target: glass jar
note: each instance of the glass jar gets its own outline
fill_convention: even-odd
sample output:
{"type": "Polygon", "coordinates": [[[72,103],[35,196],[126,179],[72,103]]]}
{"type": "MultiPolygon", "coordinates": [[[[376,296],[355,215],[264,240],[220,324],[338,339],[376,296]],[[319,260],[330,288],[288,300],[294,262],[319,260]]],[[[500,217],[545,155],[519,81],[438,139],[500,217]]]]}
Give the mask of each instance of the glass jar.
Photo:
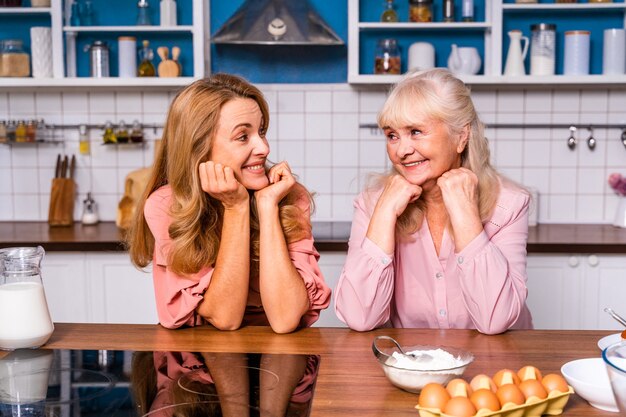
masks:
{"type": "Polygon", "coordinates": [[[5,77],[26,77],[30,76],[30,55],[24,51],[22,40],[16,39],[9,39],[2,42],[2,49],[0,53],[0,57],[1,61],[0,66],[0,76],[5,77]]]}
{"type": "Polygon", "coordinates": [[[382,39],[378,41],[375,61],[374,74],[401,74],[401,59],[396,39],[382,39]]]}
{"type": "Polygon", "coordinates": [[[0,349],[9,350],[21,348],[36,348],[46,343],[51,335],[54,328],[48,308],[42,282],[40,264],[44,254],[44,249],[40,246],[37,247],[21,247],[0,249],[0,349]]]}
{"type": "Polygon", "coordinates": [[[577,0],[556,0],[556,3],[577,3],[577,0]]]}
{"type": "Polygon", "coordinates": [[[530,75],[553,75],[555,72],[555,55],[556,33],[556,24],[540,23],[531,25],[532,38],[531,41],[530,75]]]}
{"type": "Polygon", "coordinates": [[[409,21],[414,22],[432,22],[433,10],[432,0],[410,0],[409,5],[409,21]]]}

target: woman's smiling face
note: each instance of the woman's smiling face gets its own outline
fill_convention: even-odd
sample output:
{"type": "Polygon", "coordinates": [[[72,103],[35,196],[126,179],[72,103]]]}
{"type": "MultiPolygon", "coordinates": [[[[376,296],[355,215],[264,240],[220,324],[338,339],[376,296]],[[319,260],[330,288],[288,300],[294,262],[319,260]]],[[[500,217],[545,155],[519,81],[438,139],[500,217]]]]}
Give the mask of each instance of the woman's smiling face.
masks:
{"type": "Polygon", "coordinates": [[[414,122],[404,126],[383,126],[383,130],[387,139],[387,150],[389,158],[397,172],[406,178],[410,183],[421,186],[424,190],[428,190],[435,186],[438,178],[444,173],[450,170],[461,166],[461,154],[465,146],[467,134],[463,133],[456,135],[451,134],[448,128],[443,122],[423,116],[414,117],[414,122]]]}
{"type": "Polygon", "coordinates": [[[220,113],[219,121],[211,151],[210,160],[231,168],[234,172],[235,178],[246,188],[250,190],[259,190],[268,186],[269,182],[265,170],[265,165],[269,150],[262,113],[256,101],[248,98],[236,98],[224,104],[220,113]]]}

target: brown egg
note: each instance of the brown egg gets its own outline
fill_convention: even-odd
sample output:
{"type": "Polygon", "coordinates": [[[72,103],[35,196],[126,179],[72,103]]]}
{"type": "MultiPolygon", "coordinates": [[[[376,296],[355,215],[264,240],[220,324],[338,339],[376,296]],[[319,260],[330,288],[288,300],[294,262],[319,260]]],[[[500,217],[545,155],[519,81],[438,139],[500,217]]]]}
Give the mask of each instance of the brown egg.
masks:
{"type": "Polygon", "coordinates": [[[490,389],[494,394],[497,388],[495,384],[492,379],[488,376],[484,374],[477,374],[470,382],[470,387],[475,391],[479,389],[490,389]]]}
{"type": "Polygon", "coordinates": [[[443,410],[446,404],[450,399],[450,395],[442,385],[437,383],[429,383],[423,387],[420,393],[418,401],[418,406],[426,408],[435,408],[441,410],[443,410]]]}
{"type": "Polygon", "coordinates": [[[517,374],[519,377],[521,381],[523,381],[529,379],[535,379],[541,382],[542,378],[542,377],[541,373],[538,368],[537,368],[533,366],[524,366],[519,370],[517,374]]]}
{"type": "Polygon", "coordinates": [[[499,387],[503,385],[510,384],[514,384],[518,385],[521,382],[515,371],[508,369],[501,369],[493,376],[493,380],[496,386],[499,387]]]}
{"type": "Polygon", "coordinates": [[[524,404],[525,400],[524,395],[517,385],[513,384],[507,384],[500,386],[496,392],[496,395],[500,402],[502,406],[508,403],[512,403],[518,405],[524,404]]]}
{"type": "Polygon", "coordinates": [[[539,381],[532,379],[528,379],[523,381],[519,384],[519,388],[523,393],[525,398],[528,399],[531,397],[536,397],[540,399],[544,399],[547,398],[547,392],[543,385],[539,381]]]}
{"type": "Polygon", "coordinates": [[[568,385],[565,379],[561,375],[557,374],[549,374],[544,376],[542,380],[541,379],[542,384],[548,393],[555,391],[560,391],[558,392],[564,393],[568,391],[569,389],[568,385]]]}
{"type": "Polygon", "coordinates": [[[483,409],[487,409],[491,411],[495,411],[500,410],[501,405],[495,393],[488,389],[479,389],[474,391],[470,398],[471,402],[473,403],[477,410],[483,409]]]}
{"type": "Polygon", "coordinates": [[[459,396],[451,398],[447,403],[444,409],[444,413],[450,416],[459,417],[470,417],[475,415],[477,410],[476,409],[470,400],[466,397],[459,396]]]}
{"type": "Polygon", "coordinates": [[[473,391],[469,383],[464,380],[460,378],[455,378],[448,382],[446,389],[451,397],[459,396],[470,397],[473,391]]]}

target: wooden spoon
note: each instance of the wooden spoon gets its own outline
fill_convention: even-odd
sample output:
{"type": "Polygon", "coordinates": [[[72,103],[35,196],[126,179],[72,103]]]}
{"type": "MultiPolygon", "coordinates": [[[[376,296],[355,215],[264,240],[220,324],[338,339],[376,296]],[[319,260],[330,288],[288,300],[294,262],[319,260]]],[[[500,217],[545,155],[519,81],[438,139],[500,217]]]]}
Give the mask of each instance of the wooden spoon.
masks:
{"type": "Polygon", "coordinates": [[[168,59],[169,51],[168,47],[157,47],[157,52],[161,59],[162,60],[159,64],[157,70],[159,77],[176,77],[178,74],[178,65],[172,60],[168,59]]]}
{"type": "Polygon", "coordinates": [[[172,53],[172,59],[177,63],[179,70],[177,77],[182,75],[182,65],[179,60],[180,52],[181,52],[180,47],[176,46],[174,46],[171,51],[172,53]]]}

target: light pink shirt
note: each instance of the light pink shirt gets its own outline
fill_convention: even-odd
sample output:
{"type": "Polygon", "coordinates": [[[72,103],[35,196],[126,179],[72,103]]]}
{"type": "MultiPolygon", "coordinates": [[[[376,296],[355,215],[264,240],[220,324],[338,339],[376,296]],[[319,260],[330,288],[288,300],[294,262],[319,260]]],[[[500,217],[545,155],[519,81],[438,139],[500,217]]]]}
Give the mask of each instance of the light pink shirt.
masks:
{"type": "Polygon", "coordinates": [[[529,195],[518,188],[504,183],[491,219],[483,224],[484,229],[461,253],[456,253],[453,240],[448,229],[444,232],[439,255],[437,255],[426,219],[417,232],[412,235],[413,242],[396,242],[394,254],[388,255],[365,236],[375,203],[382,190],[367,198],[364,192],[355,199],[355,209],[346,262],[336,289],[336,313],[351,329],[367,331],[390,323],[393,327],[408,328],[474,329],[487,334],[498,334],[510,328],[532,328],[531,315],[525,303],[527,295],[526,253],[529,195]]]}
{"type": "MultiPolygon", "coordinates": [[[[153,277],[158,317],[162,326],[169,328],[177,328],[184,325],[191,326],[206,324],[205,320],[195,311],[210,283],[214,269],[212,265],[204,267],[197,273],[190,276],[180,276],[171,271],[168,266],[168,256],[171,240],[168,230],[171,223],[169,212],[172,198],[171,187],[167,185],[158,189],[148,197],[144,208],[144,212],[147,223],[155,239],[155,248],[153,260],[153,277]]],[[[331,290],[325,283],[317,262],[320,257],[314,246],[313,237],[288,244],[289,254],[292,262],[304,282],[309,299],[310,309],[301,319],[300,326],[309,326],[317,320],[321,310],[327,308],[330,302],[331,290]]],[[[243,325],[269,325],[262,306],[258,277],[250,280],[247,304],[243,325]]],[[[307,201],[303,199],[297,202],[308,217],[310,209],[307,201]]]]}

